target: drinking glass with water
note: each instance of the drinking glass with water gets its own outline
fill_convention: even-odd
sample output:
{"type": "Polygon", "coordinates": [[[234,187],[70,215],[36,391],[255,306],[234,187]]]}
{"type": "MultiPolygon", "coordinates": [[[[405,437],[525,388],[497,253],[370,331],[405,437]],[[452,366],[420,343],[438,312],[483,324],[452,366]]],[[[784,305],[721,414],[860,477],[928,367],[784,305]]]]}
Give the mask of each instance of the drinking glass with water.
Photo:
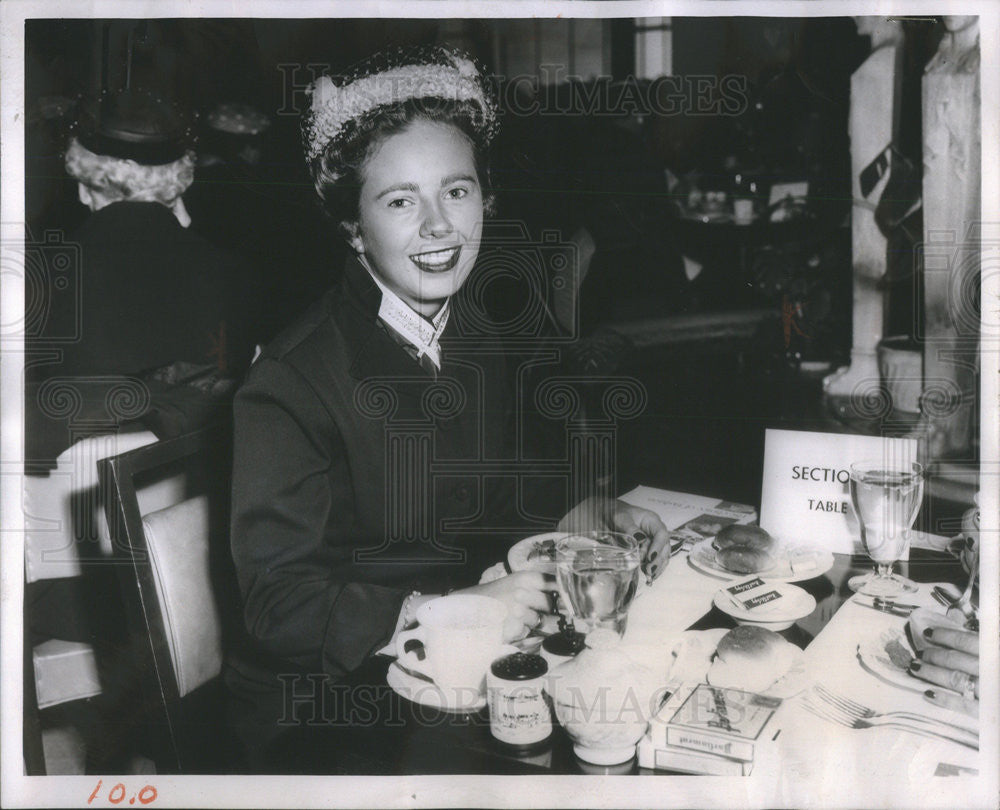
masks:
{"type": "Polygon", "coordinates": [[[923,467],[917,462],[888,462],[884,459],[851,464],[850,488],[851,500],[858,520],[862,542],[868,554],[877,566],[874,572],[850,578],[848,584],[851,589],[865,595],[890,598],[915,591],[917,587],[912,581],[893,573],[893,564],[904,556],[909,546],[911,528],[922,503],[923,487],[923,467]]]}
{"type": "Polygon", "coordinates": [[[637,541],[629,535],[611,532],[588,532],[568,535],[557,541],[555,551],[558,584],[564,599],[572,610],[579,631],[586,633],[597,628],[609,628],[621,636],[625,630],[629,607],[636,594],[640,578],[640,550],[637,541]]]}

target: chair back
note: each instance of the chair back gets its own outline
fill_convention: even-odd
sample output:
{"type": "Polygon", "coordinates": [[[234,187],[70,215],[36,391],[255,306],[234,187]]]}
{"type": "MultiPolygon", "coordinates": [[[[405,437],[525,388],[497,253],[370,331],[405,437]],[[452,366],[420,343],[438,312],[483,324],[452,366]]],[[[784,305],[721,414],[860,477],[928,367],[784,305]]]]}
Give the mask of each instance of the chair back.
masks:
{"type": "Polygon", "coordinates": [[[202,495],[143,517],[143,534],[149,559],[149,571],[154,580],[154,588],[179,697],[183,697],[220,674],[222,663],[222,633],[220,613],[214,599],[210,573],[210,505],[207,495],[202,495]]]}
{"type": "Polygon", "coordinates": [[[116,547],[131,565],[123,566],[123,593],[133,633],[148,636],[154,682],[145,685],[156,707],[150,729],[163,731],[155,758],[160,772],[195,772],[217,768],[214,757],[220,753],[223,711],[220,675],[228,627],[233,620],[230,605],[238,605],[228,541],[228,491],[230,451],[228,430],[211,427],[101,461],[98,471],[109,495],[106,506],[108,525],[116,547]],[[142,517],[136,491],[143,480],[163,469],[184,469],[193,497],[142,517]]]}
{"type": "MultiPolygon", "coordinates": [[[[104,508],[106,497],[100,484],[97,463],[102,459],[155,443],[158,439],[151,431],[119,432],[84,438],[74,443],[57,457],[55,467],[45,476],[26,475],[22,479],[22,505],[24,517],[24,578],[27,585],[46,580],[92,576],[103,569],[114,555],[104,508]]],[[[37,710],[101,694],[102,686],[97,651],[88,643],[63,639],[54,628],[55,636],[25,651],[25,728],[40,731],[37,710]]],[[[185,475],[169,473],[165,476],[144,482],[135,492],[141,515],[183,500],[186,487],[185,475]]],[[[31,773],[45,774],[44,755],[31,757],[31,773]]],[[[41,748],[40,738],[29,743],[33,749],[41,748]]],[[[26,610],[26,618],[30,621],[30,610],[26,610]]]]}
{"type": "MultiPolygon", "coordinates": [[[[23,508],[25,520],[25,576],[27,582],[82,575],[84,566],[91,561],[104,562],[113,555],[104,510],[105,497],[99,485],[97,461],[157,442],[156,436],[150,431],[129,432],[83,438],[61,453],[56,461],[56,467],[46,476],[24,476],[23,481],[23,508]]],[[[183,499],[184,483],[182,476],[172,476],[140,488],[137,494],[142,515],[183,499]]]]}

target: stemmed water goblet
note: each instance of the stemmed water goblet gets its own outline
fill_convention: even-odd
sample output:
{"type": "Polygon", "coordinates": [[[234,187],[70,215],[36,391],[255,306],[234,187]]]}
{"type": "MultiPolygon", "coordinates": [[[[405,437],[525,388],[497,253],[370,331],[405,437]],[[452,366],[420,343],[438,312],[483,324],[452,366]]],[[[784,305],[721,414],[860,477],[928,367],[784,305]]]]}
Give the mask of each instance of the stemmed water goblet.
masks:
{"type": "Polygon", "coordinates": [[[858,521],[861,538],[866,551],[875,564],[876,571],[853,577],[848,581],[849,588],[863,595],[892,598],[916,591],[917,587],[915,583],[893,572],[893,564],[903,557],[909,546],[911,528],[922,503],[924,471],[921,464],[914,462],[896,462],[879,459],[852,463],[850,470],[850,487],[851,499],[858,521]]]}

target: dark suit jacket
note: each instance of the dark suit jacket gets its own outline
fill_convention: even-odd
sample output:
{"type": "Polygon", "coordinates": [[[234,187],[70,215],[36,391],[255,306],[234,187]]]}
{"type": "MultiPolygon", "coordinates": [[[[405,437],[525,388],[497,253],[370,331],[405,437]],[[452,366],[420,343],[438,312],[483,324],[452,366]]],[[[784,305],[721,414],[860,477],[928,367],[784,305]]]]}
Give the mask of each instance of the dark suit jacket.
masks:
{"type": "Polygon", "coordinates": [[[155,202],[116,202],[94,213],[67,240],[46,244],[39,252],[47,267],[35,288],[37,300],[28,289],[27,312],[41,313],[37,331],[26,338],[27,425],[26,434],[28,457],[44,466],[81,435],[78,424],[74,432],[61,409],[39,401],[35,394],[45,381],[60,377],[78,389],[82,411],[72,416],[77,422],[106,425],[116,415],[105,412],[106,387],[101,378],[131,376],[178,361],[216,366],[222,373],[240,377],[248,364],[253,345],[251,330],[257,304],[237,258],[179,224],[167,207],[155,202]]]}
{"type": "Polygon", "coordinates": [[[69,332],[77,316],[81,340],[64,346],[63,368],[74,374],[128,374],[182,360],[197,363],[213,362],[236,369],[247,364],[252,344],[246,333],[247,311],[252,309],[251,288],[240,284],[246,278],[239,260],[188,228],[182,228],[168,208],[153,202],[116,202],[92,214],[68,242],[79,247],[80,286],[64,295],[53,294],[50,331],[69,332]]]}
{"type": "Polygon", "coordinates": [[[549,500],[550,515],[534,515],[523,490],[542,491],[542,478],[521,482],[519,493],[510,473],[519,466],[514,431],[516,413],[509,362],[487,322],[469,323],[456,299],[442,342],[442,368],[436,379],[423,370],[376,318],[382,295],[364,268],[351,260],[340,283],[299,322],[271,344],[253,366],[235,401],[232,549],[244,602],[245,621],[254,649],[250,657],[232,661],[226,680],[244,698],[277,686],[276,672],[294,670],[344,676],[391,639],[404,598],[414,589],[427,593],[474,584],[485,567],[503,559],[512,539],[549,527],[564,510],[564,497],[549,500]]]}

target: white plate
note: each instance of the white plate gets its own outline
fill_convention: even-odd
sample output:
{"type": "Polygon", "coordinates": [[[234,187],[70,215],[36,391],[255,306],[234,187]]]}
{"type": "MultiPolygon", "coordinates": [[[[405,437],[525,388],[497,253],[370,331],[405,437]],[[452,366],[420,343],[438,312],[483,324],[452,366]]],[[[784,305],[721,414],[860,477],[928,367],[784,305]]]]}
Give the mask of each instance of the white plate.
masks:
{"type": "MultiPolygon", "coordinates": [[[[508,566],[511,572],[516,572],[526,570],[537,570],[552,575],[556,573],[554,560],[541,556],[531,557],[532,552],[540,545],[558,540],[567,533],[561,532],[550,532],[529,537],[517,542],[509,549],[507,557],[508,566]]],[[[680,533],[670,532],[670,556],[675,556],[683,547],[686,537],[680,533]]]]}
{"type": "Polygon", "coordinates": [[[477,712],[486,705],[485,695],[479,695],[473,700],[467,699],[464,693],[457,702],[452,696],[432,682],[409,672],[394,661],[388,668],[387,683],[401,697],[424,706],[442,711],[454,713],[464,713],[477,712]]]}
{"type": "MultiPolygon", "coordinates": [[[[453,713],[476,713],[486,705],[486,694],[472,695],[470,690],[459,690],[455,692],[440,687],[430,680],[409,671],[394,661],[388,668],[387,683],[401,697],[424,706],[438,710],[453,713]]],[[[504,645],[497,654],[497,657],[521,651],[518,647],[511,645],[504,645]]]]}
{"type": "Polygon", "coordinates": [[[734,618],[739,624],[751,624],[761,626],[776,631],[788,628],[796,621],[810,615],[816,607],[815,598],[803,589],[791,584],[780,582],[769,582],[768,587],[782,595],[780,610],[777,606],[768,612],[764,612],[768,605],[755,610],[749,610],[739,607],[730,600],[728,592],[724,589],[718,589],[713,598],[713,602],[718,609],[734,618]]]}
{"type": "Polygon", "coordinates": [[[890,628],[884,630],[876,637],[870,637],[858,645],[857,652],[858,658],[864,668],[884,681],[910,691],[921,693],[928,687],[928,683],[909,674],[906,669],[900,667],[893,663],[885,649],[886,645],[893,641],[899,642],[912,656],[915,652],[903,628],[890,628]]]}
{"type": "MultiPolygon", "coordinates": [[[[677,681],[689,684],[705,682],[719,641],[729,632],[724,629],[712,629],[701,631],[684,631],[672,651],[673,664],[669,676],[671,681],[677,681]]],[[[766,690],[758,694],[768,697],[783,699],[789,698],[803,691],[810,682],[807,671],[805,653],[796,647],[792,667],[766,690]]]]}
{"type": "Polygon", "coordinates": [[[556,571],[554,559],[546,557],[530,556],[537,546],[558,540],[566,534],[561,532],[550,532],[529,537],[515,543],[508,551],[507,560],[511,572],[516,572],[528,570],[535,570],[554,575],[556,571]]]}
{"type": "MultiPolygon", "coordinates": [[[[789,582],[805,581],[822,575],[833,567],[834,559],[832,552],[806,547],[779,545],[775,553],[776,563],[770,570],[756,574],[766,581],[789,582]],[[810,568],[793,571],[791,567],[791,555],[799,552],[812,552],[816,565],[810,568]]],[[[706,574],[728,580],[741,579],[749,575],[729,571],[722,567],[718,560],[712,537],[703,541],[694,546],[689,555],[689,564],[706,574]]]]}

